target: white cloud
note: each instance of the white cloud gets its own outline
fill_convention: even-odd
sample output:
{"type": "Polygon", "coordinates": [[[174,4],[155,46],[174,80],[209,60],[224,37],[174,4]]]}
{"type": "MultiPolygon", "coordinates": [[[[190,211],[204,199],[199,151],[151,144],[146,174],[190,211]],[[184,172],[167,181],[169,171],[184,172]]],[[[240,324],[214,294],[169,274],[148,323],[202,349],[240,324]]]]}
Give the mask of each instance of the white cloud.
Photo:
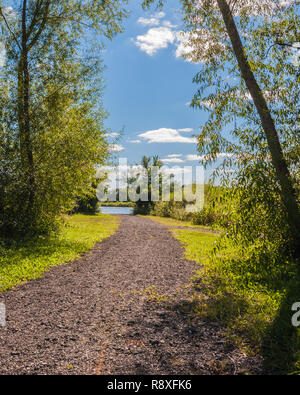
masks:
{"type": "Polygon", "coordinates": [[[169,158],[171,157],[167,158],[161,159],[161,162],[166,163],[182,163],[185,161],[179,158],[169,158]]]}
{"type": "Polygon", "coordinates": [[[170,21],[166,20],[164,20],[163,22],[162,20],[162,25],[166,27],[172,28],[176,28],[177,26],[172,24],[170,21]]]}
{"type": "Polygon", "coordinates": [[[190,33],[177,30],[175,25],[168,21],[163,21],[161,26],[149,29],[144,35],[137,36],[135,40],[133,40],[136,46],[151,56],[155,54],[159,50],[165,48],[172,44],[176,47],[175,54],[176,58],[184,58],[185,61],[189,62],[198,63],[204,61],[205,54],[209,52],[212,45],[219,50],[222,44],[213,42],[212,38],[207,29],[202,29],[192,35],[190,33]],[[195,44],[193,41],[201,39],[201,49],[200,53],[195,54],[195,44]]]}
{"type": "Polygon", "coordinates": [[[135,43],[140,49],[146,53],[151,56],[155,54],[159,49],[163,48],[167,48],[169,43],[173,43],[175,39],[175,34],[170,28],[166,27],[158,27],[149,29],[145,35],[140,35],[136,37],[135,43]]]}
{"type": "Polygon", "coordinates": [[[225,49],[224,44],[211,32],[205,28],[199,28],[192,32],[176,31],[176,40],[177,48],[174,55],[178,58],[184,58],[185,61],[195,63],[207,63],[211,61],[211,54],[213,53],[217,54],[225,49]]]}
{"type": "Polygon", "coordinates": [[[138,19],[138,23],[144,26],[158,26],[149,29],[144,35],[137,36],[133,41],[139,48],[150,56],[154,55],[159,50],[168,47],[170,43],[176,46],[175,56],[179,58],[186,54],[185,61],[196,62],[188,55],[194,50],[190,43],[191,33],[176,30],[177,26],[172,24],[169,20],[160,20],[164,15],[164,13],[158,13],[148,18],[144,18],[142,17],[138,19]]]}
{"type": "Polygon", "coordinates": [[[151,18],[146,18],[140,17],[137,22],[138,23],[145,26],[149,26],[150,24],[150,26],[157,25],[160,23],[159,19],[153,17],[151,18]]]}
{"type": "MultiPolygon", "coordinates": [[[[186,156],[186,161],[200,161],[204,159],[205,159],[205,155],[199,156],[201,155],[194,154],[190,154],[186,156]]],[[[229,158],[234,156],[234,154],[232,153],[218,153],[216,156],[217,159],[222,158],[229,158]]]]}
{"type": "MultiPolygon", "coordinates": [[[[148,18],[140,17],[136,22],[144,26],[154,26],[159,25],[161,19],[165,17],[165,13],[163,12],[158,12],[153,15],[152,15],[148,18]]],[[[163,24],[165,24],[164,21],[163,24]]],[[[171,24],[170,28],[172,26],[171,24]]],[[[166,22],[168,22],[167,20],[166,22]]]]}
{"type": "Polygon", "coordinates": [[[137,139],[135,140],[128,140],[128,142],[136,144],[142,143],[142,141],[137,139]]]}
{"type": "MultiPolygon", "coordinates": [[[[185,61],[195,63],[206,63],[211,61],[211,57],[214,52],[216,57],[221,52],[227,49],[224,44],[213,33],[204,28],[200,28],[192,33],[176,30],[177,26],[172,24],[169,20],[160,20],[165,17],[165,13],[159,12],[147,18],[141,17],[138,19],[138,23],[144,26],[158,26],[148,30],[144,35],[139,35],[133,40],[139,48],[150,56],[154,55],[159,50],[165,48],[172,44],[176,47],[175,54],[176,58],[183,58],[185,61]]],[[[296,0],[240,0],[234,3],[234,16],[245,14],[254,16],[269,15],[275,12],[280,12],[282,8],[294,4],[296,0]]],[[[217,0],[210,0],[211,7],[218,9],[217,0]]],[[[207,0],[197,0],[200,8],[204,2],[207,4],[207,0]]]]}
{"type": "Polygon", "coordinates": [[[179,132],[188,132],[186,133],[191,132],[194,130],[191,128],[184,128],[182,129],[178,129],[179,132]]]}
{"type": "Polygon", "coordinates": [[[186,156],[186,161],[199,161],[203,159],[205,157],[201,156],[200,156],[196,154],[190,154],[186,156]]]}
{"type": "Polygon", "coordinates": [[[173,158],[180,157],[184,156],[181,154],[171,154],[166,156],[169,158],[173,158]]]}
{"type": "Polygon", "coordinates": [[[116,144],[111,144],[113,145],[109,145],[111,146],[109,147],[111,151],[116,152],[120,152],[124,150],[125,149],[122,145],[116,144]]]}
{"type": "MultiPolygon", "coordinates": [[[[177,48],[175,52],[176,59],[177,58],[181,58],[185,55],[186,55],[190,54],[193,49],[189,44],[190,34],[181,31],[176,33],[177,44],[177,48]]],[[[188,56],[184,59],[187,61],[190,61],[191,63],[192,59],[188,56]]]]}
{"type": "Polygon", "coordinates": [[[197,143],[197,139],[192,137],[186,137],[182,136],[178,130],[167,128],[162,128],[155,130],[151,130],[141,134],[139,134],[139,137],[144,138],[142,139],[148,140],[148,143],[192,143],[196,144],[197,143]]]}

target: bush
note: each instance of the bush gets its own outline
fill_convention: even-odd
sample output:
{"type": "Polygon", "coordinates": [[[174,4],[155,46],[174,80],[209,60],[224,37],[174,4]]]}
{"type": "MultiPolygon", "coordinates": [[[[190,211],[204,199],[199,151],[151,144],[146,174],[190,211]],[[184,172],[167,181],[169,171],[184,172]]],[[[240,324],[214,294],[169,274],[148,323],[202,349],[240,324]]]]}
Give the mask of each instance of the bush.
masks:
{"type": "Polygon", "coordinates": [[[35,143],[33,152],[35,161],[34,170],[34,183],[31,185],[26,167],[22,163],[20,150],[16,148],[9,150],[10,147],[4,134],[0,132],[0,237],[8,238],[25,237],[36,234],[50,233],[57,229],[57,223],[60,219],[61,214],[71,212],[77,202],[79,206],[77,212],[84,210],[89,213],[95,210],[96,201],[94,197],[90,200],[91,183],[94,177],[95,171],[94,163],[103,164],[108,153],[108,147],[103,136],[104,131],[100,127],[98,121],[94,120],[88,112],[78,106],[78,112],[73,109],[65,112],[49,130],[43,130],[39,139],[35,143]],[[35,194],[31,202],[30,198],[30,190],[35,194]]]}
{"type": "Polygon", "coordinates": [[[218,215],[209,207],[205,207],[200,211],[201,212],[193,213],[191,220],[194,225],[212,225],[217,222],[218,222],[218,215]]]}
{"type": "Polygon", "coordinates": [[[166,202],[160,201],[155,203],[151,211],[151,215],[153,215],[163,217],[170,217],[171,215],[171,209],[170,202],[166,202]]]}
{"type": "Polygon", "coordinates": [[[184,202],[180,202],[168,201],[167,202],[161,201],[157,201],[159,202],[155,202],[150,212],[151,216],[152,215],[163,217],[167,217],[183,221],[187,221],[190,220],[192,214],[186,211],[184,202]]]}
{"type": "Polygon", "coordinates": [[[95,191],[92,191],[92,192],[85,195],[82,198],[78,199],[77,203],[72,211],[72,213],[74,213],[95,214],[97,211],[98,204],[99,202],[95,191]]]}
{"type": "Polygon", "coordinates": [[[148,202],[146,202],[139,201],[135,203],[133,212],[135,216],[136,215],[138,214],[143,215],[149,215],[151,211],[152,207],[152,203],[147,201],[148,202]]]}

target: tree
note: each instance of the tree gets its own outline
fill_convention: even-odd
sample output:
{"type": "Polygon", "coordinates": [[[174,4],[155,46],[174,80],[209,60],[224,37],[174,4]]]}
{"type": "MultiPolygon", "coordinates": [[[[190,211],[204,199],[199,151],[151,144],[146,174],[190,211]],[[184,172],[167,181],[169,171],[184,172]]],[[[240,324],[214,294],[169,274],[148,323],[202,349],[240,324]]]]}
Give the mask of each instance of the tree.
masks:
{"type": "Polygon", "coordinates": [[[20,225],[23,231],[38,228],[43,218],[52,218],[69,207],[74,198],[87,191],[96,163],[103,163],[108,151],[104,136],[103,120],[106,115],[101,104],[102,88],[100,51],[104,37],[110,39],[121,30],[121,23],[126,14],[122,6],[123,0],[94,1],[54,0],[22,0],[21,2],[7,1],[0,1],[0,22],[6,50],[6,63],[0,78],[2,110],[1,118],[1,139],[6,147],[2,152],[1,162],[12,168],[5,170],[7,187],[1,209],[2,229],[11,228],[10,234],[20,225]],[[7,154],[11,149],[14,153],[14,160],[8,159],[7,154]],[[15,198],[22,199],[22,206],[15,198]],[[6,219],[10,222],[10,226],[6,223],[6,219]],[[21,213],[22,221],[18,220],[21,213]],[[15,187],[10,184],[14,181],[15,187]]]}
{"type": "MultiPolygon", "coordinates": [[[[295,148],[299,142],[295,128],[291,123],[291,118],[295,120],[294,103],[286,97],[291,86],[291,94],[295,89],[295,69],[291,64],[284,70],[289,53],[278,55],[276,47],[283,44],[283,36],[290,46],[297,41],[296,29],[297,23],[297,14],[294,9],[294,1],[269,0],[259,1],[195,0],[182,0],[187,30],[185,38],[187,48],[185,57],[189,60],[202,63],[204,70],[196,76],[195,81],[201,85],[192,103],[196,107],[207,108],[213,111],[199,138],[199,150],[207,154],[204,163],[214,160],[223,152],[219,149],[227,149],[229,154],[234,154],[240,158],[246,154],[245,150],[249,148],[253,151],[252,158],[263,153],[266,161],[270,158],[276,177],[282,202],[286,215],[291,243],[295,256],[299,257],[300,253],[299,235],[300,231],[300,214],[295,187],[295,178],[291,172],[299,159],[291,160],[290,152],[296,152],[295,148]],[[236,115],[249,120],[247,131],[235,130],[233,143],[225,140],[217,130],[221,125],[230,124],[236,115]],[[275,93],[282,101],[282,107],[278,109],[270,108],[268,101],[275,93]],[[225,70],[241,82],[239,87],[224,81],[225,70]],[[255,133],[251,132],[249,127],[250,123],[255,124],[256,128],[255,133]],[[205,90],[211,92],[207,97],[203,94],[205,90]],[[210,144],[204,144],[210,138],[210,144]],[[241,109],[236,108],[239,103],[241,109]],[[275,89],[270,89],[271,84],[275,89]]],[[[145,1],[143,5],[148,5],[154,1],[145,1]]]]}
{"type": "Polygon", "coordinates": [[[246,55],[230,8],[226,0],[216,0],[223,18],[241,73],[241,75],[244,80],[253,100],[259,115],[263,129],[264,130],[271,156],[272,163],[275,169],[277,177],[281,187],[281,197],[287,213],[287,218],[294,241],[294,246],[297,251],[297,255],[300,256],[300,245],[299,241],[300,227],[300,212],[297,200],[294,185],[293,187],[291,176],[284,156],[275,124],[262,91],[257,82],[246,55]]]}
{"type": "MultiPolygon", "coordinates": [[[[135,182],[141,175],[142,177],[147,176],[147,185],[146,196],[148,196],[147,201],[138,200],[135,204],[134,212],[137,214],[149,214],[155,203],[152,200],[152,183],[154,180],[158,185],[159,193],[161,196],[161,186],[162,176],[158,170],[164,165],[156,154],[155,156],[151,157],[143,156],[141,162],[141,166],[144,171],[140,172],[143,174],[139,174],[134,178],[130,181],[135,182]],[[157,172],[152,172],[154,167],[156,168],[157,172]],[[154,179],[157,177],[157,180],[154,179]]],[[[139,194],[141,193],[140,187],[138,187],[136,192],[139,194]]]]}

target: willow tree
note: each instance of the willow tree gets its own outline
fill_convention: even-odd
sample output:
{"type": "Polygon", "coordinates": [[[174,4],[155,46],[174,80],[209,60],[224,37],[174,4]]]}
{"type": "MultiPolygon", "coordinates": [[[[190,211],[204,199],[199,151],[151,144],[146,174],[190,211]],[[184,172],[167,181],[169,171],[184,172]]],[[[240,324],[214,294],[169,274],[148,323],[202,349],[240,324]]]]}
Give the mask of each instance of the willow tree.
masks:
{"type": "Polygon", "coordinates": [[[121,23],[126,14],[122,0],[24,0],[20,1],[0,1],[1,43],[4,47],[0,79],[1,95],[1,177],[2,197],[0,201],[1,227],[2,233],[9,233],[19,230],[47,228],[59,213],[70,208],[75,197],[85,192],[93,175],[95,163],[102,163],[107,155],[107,146],[104,136],[103,120],[105,115],[101,102],[102,92],[102,67],[100,54],[104,39],[112,39],[114,35],[122,30],[121,23]]]}
{"type": "MultiPolygon", "coordinates": [[[[300,214],[296,188],[299,183],[299,134],[297,127],[297,64],[293,64],[293,48],[298,40],[297,26],[299,21],[296,2],[292,0],[182,0],[186,30],[182,34],[182,40],[185,46],[185,59],[197,63],[201,69],[194,79],[199,88],[192,102],[193,106],[207,110],[209,114],[208,120],[201,130],[198,149],[204,155],[203,164],[209,163],[225,153],[231,159],[226,161],[231,164],[234,158],[237,166],[241,169],[239,181],[249,190],[254,184],[260,188],[260,193],[266,200],[278,189],[282,206],[275,205],[279,212],[274,214],[280,217],[280,210],[284,213],[292,248],[297,257],[300,253],[300,214]],[[250,164],[253,171],[249,174],[250,164]]],[[[155,0],[146,0],[143,5],[148,5],[155,0]]],[[[161,6],[164,1],[158,1],[161,6]]]]}

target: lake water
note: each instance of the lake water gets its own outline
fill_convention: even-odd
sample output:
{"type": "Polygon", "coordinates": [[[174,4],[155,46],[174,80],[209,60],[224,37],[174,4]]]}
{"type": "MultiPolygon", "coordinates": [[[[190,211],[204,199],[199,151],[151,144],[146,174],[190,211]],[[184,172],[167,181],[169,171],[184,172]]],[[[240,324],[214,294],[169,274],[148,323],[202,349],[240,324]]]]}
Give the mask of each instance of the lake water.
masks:
{"type": "Polygon", "coordinates": [[[100,207],[99,211],[104,214],[108,214],[123,215],[133,215],[133,208],[131,207],[122,207],[106,206],[102,206],[104,207],[100,207]]]}

